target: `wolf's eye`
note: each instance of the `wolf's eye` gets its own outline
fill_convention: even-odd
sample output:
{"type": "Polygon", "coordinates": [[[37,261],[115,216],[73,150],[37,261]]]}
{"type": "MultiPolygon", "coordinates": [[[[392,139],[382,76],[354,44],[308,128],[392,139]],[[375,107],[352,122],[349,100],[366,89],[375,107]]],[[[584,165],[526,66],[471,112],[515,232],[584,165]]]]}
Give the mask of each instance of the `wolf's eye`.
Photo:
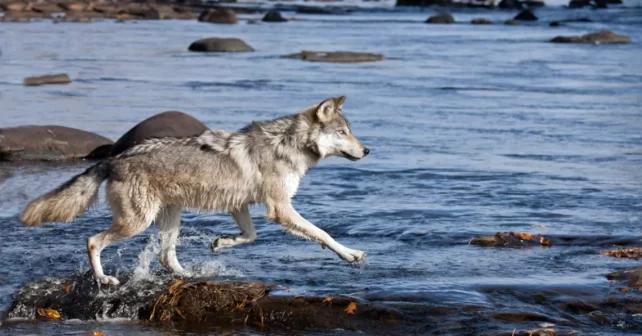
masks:
{"type": "Polygon", "coordinates": [[[346,132],[344,130],[340,130],[337,132],[341,135],[346,135],[346,132]]]}

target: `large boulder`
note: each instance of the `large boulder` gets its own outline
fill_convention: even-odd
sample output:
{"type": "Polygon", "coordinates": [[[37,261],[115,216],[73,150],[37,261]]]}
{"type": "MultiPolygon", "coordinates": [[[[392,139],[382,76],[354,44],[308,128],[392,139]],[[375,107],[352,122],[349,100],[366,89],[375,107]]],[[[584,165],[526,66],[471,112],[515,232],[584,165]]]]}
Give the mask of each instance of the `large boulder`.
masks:
{"type": "Polygon", "coordinates": [[[206,39],[202,39],[194,42],[189,46],[188,50],[198,52],[250,52],[255,50],[242,40],[237,38],[208,38],[206,39]]]}
{"type": "Polygon", "coordinates": [[[8,128],[0,128],[0,161],[45,161],[78,159],[92,156],[97,158],[104,157],[109,151],[104,150],[111,147],[113,142],[109,139],[93,133],[68,127],[51,125],[49,126],[24,126],[8,128]]]}
{"type": "Polygon", "coordinates": [[[506,9],[521,9],[524,7],[521,1],[517,0],[501,0],[498,5],[499,8],[506,9]]]}
{"type": "Polygon", "coordinates": [[[24,85],[29,86],[37,86],[51,84],[66,84],[71,83],[71,80],[67,74],[55,74],[53,75],[46,75],[42,76],[30,77],[24,79],[24,85]]]}
{"type": "Polygon", "coordinates": [[[524,10],[514,17],[514,20],[523,21],[535,21],[539,19],[531,12],[531,11],[527,9],[528,10],[524,10]]]}
{"type": "Polygon", "coordinates": [[[623,35],[618,35],[611,31],[601,31],[599,32],[586,34],[581,36],[558,36],[552,39],[550,42],[557,43],[579,43],[602,44],[621,44],[630,43],[631,39],[627,36],[623,35]]]}
{"type": "Polygon", "coordinates": [[[211,9],[206,9],[198,16],[198,21],[204,22],[224,24],[234,24],[238,23],[238,19],[235,12],[230,9],[223,9],[209,8],[211,9]]]}
{"type": "Polygon", "coordinates": [[[199,135],[208,130],[207,126],[195,118],[185,113],[177,111],[167,111],[153,116],[139,123],[122,136],[113,146],[110,155],[117,155],[147,139],[153,138],[172,137],[186,137],[199,135]]]}
{"type": "Polygon", "coordinates": [[[430,17],[426,20],[426,23],[447,24],[451,24],[456,22],[453,16],[449,14],[439,14],[434,16],[430,17]]]}
{"type": "Polygon", "coordinates": [[[262,19],[262,21],[267,22],[285,22],[288,20],[282,17],[280,12],[275,10],[270,10],[272,11],[268,11],[262,19]]]}
{"type": "Polygon", "coordinates": [[[299,53],[281,56],[284,58],[298,59],[306,61],[315,62],[344,63],[355,63],[379,61],[385,60],[385,56],[375,53],[374,53],[339,51],[308,51],[304,50],[299,53]]]}

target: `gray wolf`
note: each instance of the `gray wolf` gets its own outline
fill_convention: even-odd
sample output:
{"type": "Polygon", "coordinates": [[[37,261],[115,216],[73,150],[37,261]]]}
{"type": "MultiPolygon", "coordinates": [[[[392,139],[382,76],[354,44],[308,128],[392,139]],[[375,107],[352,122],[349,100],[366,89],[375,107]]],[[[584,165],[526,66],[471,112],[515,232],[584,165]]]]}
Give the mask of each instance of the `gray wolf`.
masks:
{"type": "Polygon", "coordinates": [[[230,212],[242,233],[235,236],[217,238],[212,244],[213,250],[249,243],[256,239],[256,232],[247,207],[254,204],[264,204],[267,209],[267,218],[280,224],[290,233],[319,243],[350,263],[363,260],[364,252],[343,246],[324,231],[302,217],[292,206],[291,199],[297,191],[301,178],[322,159],[333,155],[355,161],[367,156],[370,150],[352,135],[350,125],[341,111],[345,96],[327,99],[298,113],[268,121],[254,122],[237,132],[231,133],[219,130],[208,130],[197,136],[177,138],[171,137],[148,139],[113,157],[103,160],[52,191],[32,201],[19,217],[26,226],[35,226],[45,222],[70,222],[93,203],[102,180],[107,180],[107,201],[111,208],[113,219],[111,228],[87,239],[87,249],[95,277],[100,284],[119,284],[118,278],[104,274],[100,259],[101,251],[110,244],[141,233],[154,222],[158,225],[161,242],[160,263],[172,272],[182,273],[183,269],[178,262],[175,249],[178,237],[182,209],[191,209],[230,212]]]}

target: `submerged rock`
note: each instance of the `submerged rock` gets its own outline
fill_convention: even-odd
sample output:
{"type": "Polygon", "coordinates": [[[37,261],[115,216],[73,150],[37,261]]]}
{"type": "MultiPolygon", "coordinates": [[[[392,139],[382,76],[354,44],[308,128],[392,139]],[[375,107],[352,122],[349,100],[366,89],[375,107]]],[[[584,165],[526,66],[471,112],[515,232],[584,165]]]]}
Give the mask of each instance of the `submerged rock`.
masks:
{"type": "Polygon", "coordinates": [[[627,36],[623,35],[618,35],[613,32],[609,31],[600,31],[602,32],[591,33],[580,36],[558,36],[549,41],[555,43],[579,43],[602,44],[623,44],[630,43],[631,39],[627,36]]]}
{"type": "Polygon", "coordinates": [[[208,130],[208,127],[195,118],[185,113],[177,111],[168,111],[153,116],[139,123],[118,139],[111,149],[111,155],[117,155],[149,138],[176,137],[186,137],[199,135],[208,130]]]}
{"type": "Polygon", "coordinates": [[[237,38],[208,38],[206,39],[202,39],[194,42],[189,46],[188,50],[198,52],[250,52],[255,50],[242,40],[237,38]]]}
{"type": "Polygon", "coordinates": [[[535,21],[539,19],[529,10],[527,9],[517,14],[514,18],[514,20],[523,21],[535,21]]]}
{"type": "Polygon", "coordinates": [[[282,17],[280,12],[275,10],[270,10],[272,11],[267,12],[262,19],[263,22],[287,22],[287,19],[286,19],[282,17]]]}
{"type": "Polygon", "coordinates": [[[599,254],[601,254],[605,256],[614,257],[619,259],[624,258],[641,259],[642,257],[642,247],[637,247],[635,248],[620,248],[613,250],[604,251],[599,254]]]}
{"type": "Polygon", "coordinates": [[[381,61],[385,60],[385,56],[375,53],[341,51],[308,51],[304,50],[299,53],[281,56],[283,58],[301,59],[301,60],[313,62],[347,63],[355,63],[366,62],[381,61]]]}
{"type": "Polygon", "coordinates": [[[454,17],[450,14],[440,14],[430,17],[426,20],[426,23],[443,24],[450,24],[455,23],[455,21],[454,17]]]}
{"type": "Polygon", "coordinates": [[[397,6],[450,6],[454,3],[453,2],[452,0],[397,0],[396,5],[397,6]]]}
{"type": "Polygon", "coordinates": [[[296,13],[301,14],[306,14],[329,15],[343,15],[348,14],[352,11],[344,7],[338,6],[326,6],[322,7],[318,6],[297,6],[296,13]]]}
{"type": "Polygon", "coordinates": [[[473,24],[491,24],[494,23],[490,20],[485,18],[475,18],[471,20],[472,25],[473,24]]]}
{"type": "Polygon", "coordinates": [[[508,25],[519,25],[519,21],[512,19],[510,19],[503,22],[505,23],[503,24],[508,25]]]}
{"type": "Polygon", "coordinates": [[[637,288],[642,290],[642,267],[636,267],[638,268],[627,269],[620,271],[613,272],[608,274],[607,277],[608,280],[616,280],[625,282],[629,287],[637,288]]]}
{"type": "Polygon", "coordinates": [[[66,84],[71,83],[71,80],[67,74],[56,74],[52,75],[48,75],[32,77],[25,78],[24,85],[29,86],[37,86],[51,84],[66,84]]]}
{"type": "Polygon", "coordinates": [[[525,246],[552,246],[552,240],[541,235],[535,235],[527,233],[517,232],[507,232],[501,233],[499,232],[494,235],[478,236],[470,240],[468,244],[483,246],[500,246],[504,247],[525,246]]]}
{"type": "Polygon", "coordinates": [[[205,22],[223,24],[234,24],[238,23],[238,19],[235,12],[233,10],[224,8],[220,9],[211,8],[203,11],[198,17],[198,21],[205,22]]]}
{"type": "Polygon", "coordinates": [[[50,125],[52,126],[24,126],[8,128],[0,128],[0,161],[45,161],[78,159],[87,157],[96,158],[105,157],[108,151],[104,151],[105,146],[111,146],[111,140],[94,133],[67,127],[50,125]]]}
{"type": "Polygon", "coordinates": [[[501,0],[498,5],[499,8],[506,9],[521,9],[524,7],[523,3],[519,0],[501,0]]]}

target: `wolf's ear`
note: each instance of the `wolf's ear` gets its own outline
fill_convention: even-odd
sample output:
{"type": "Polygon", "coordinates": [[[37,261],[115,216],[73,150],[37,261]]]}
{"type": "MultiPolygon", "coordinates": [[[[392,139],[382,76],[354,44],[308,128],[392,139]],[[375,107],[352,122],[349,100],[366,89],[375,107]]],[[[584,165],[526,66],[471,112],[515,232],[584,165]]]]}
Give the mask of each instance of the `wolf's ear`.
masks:
{"type": "Polygon", "coordinates": [[[337,98],[335,98],[336,105],[338,108],[342,108],[341,107],[345,101],[346,97],[342,95],[343,96],[341,96],[337,98]]]}
{"type": "Polygon", "coordinates": [[[318,106],[316,111],[316,115],[317,119],[321,122],[327,122],[331,120],[336,112],[336,106],[338,106],[336,103],[335,98],[329,98],[324,101],[320,104],[318,106]]]}

